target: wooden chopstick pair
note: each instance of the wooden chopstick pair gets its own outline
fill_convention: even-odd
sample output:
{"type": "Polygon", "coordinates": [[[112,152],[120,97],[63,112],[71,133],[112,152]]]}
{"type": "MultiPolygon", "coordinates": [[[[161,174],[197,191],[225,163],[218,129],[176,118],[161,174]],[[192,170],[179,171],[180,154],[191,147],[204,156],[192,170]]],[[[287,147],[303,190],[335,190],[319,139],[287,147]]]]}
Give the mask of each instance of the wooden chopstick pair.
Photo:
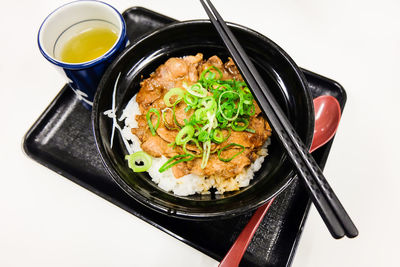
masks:
{"type": "Polygon", "coordinates": [[[328,228],[331,234],[335,238],[341,238],[345,235],[352,238],[358,235],[358,231],[354,224],[328,183],[319,167],[301,140],[278,104],[267,86],[241,46],[213,5],[210,0],[200,0],[207,14],[223,41],[242,75],[268,119],[273,130],[288,154],[296,169],[298,174],[305,183],[313,202],[328,228]]]}

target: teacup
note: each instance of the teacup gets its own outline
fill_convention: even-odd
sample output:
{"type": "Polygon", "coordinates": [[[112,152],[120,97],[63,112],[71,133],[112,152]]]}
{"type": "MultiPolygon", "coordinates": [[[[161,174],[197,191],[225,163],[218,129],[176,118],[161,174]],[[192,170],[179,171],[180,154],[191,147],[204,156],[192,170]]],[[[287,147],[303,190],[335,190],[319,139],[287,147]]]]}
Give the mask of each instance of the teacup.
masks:
{"type": "Polygon", "coordinates": [[[103,2],[97,1],[84,0],[68,3],[60,7],[51,13],[44,21],[39,29],[38,38],[39,49],[45,58],[56,66],[65,75],[70,86],[77,96],[87,108],[91,109],[94,96],[99,82],[107,67],[112,61],[125,47],[127,43],[126,28],[124,20],[120,13],[113,7],[103,2]],[[104,42],[105,38],[109,42],[104,42]]]}

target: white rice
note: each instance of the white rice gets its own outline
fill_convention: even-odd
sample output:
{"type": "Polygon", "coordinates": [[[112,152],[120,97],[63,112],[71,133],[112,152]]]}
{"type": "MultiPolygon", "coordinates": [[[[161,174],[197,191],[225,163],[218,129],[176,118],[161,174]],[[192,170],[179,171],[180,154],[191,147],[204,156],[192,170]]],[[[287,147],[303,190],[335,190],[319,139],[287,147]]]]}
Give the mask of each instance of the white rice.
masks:
{"type": "MultiPolygon", "coordinates": [[[[171,168],[162,173],[157,170],[167,161],[167,158],[163,156],[160,158],[153,158],[152,165],[148,171],[149,174],[153,181],[162,189],[166,191],[172,192],[177,195],[182,196],[192,195],[198,193],[205,194],[209,193],[209,188],[214,187],[221,193],[228,191],[236,190],[242,187],[248,186],[250,182],[253,178],[255,173],[260,169],[263,162],[268,153],[267,147],[270,143],[270,137],[268,139],[258,153],[259,157],[245,170],[234,178],[229,179],[225,179],[217,177],[206,177],[193,174],[186,175],[178,179],[174,177],[171,168]]],[[[136,120],[136,116],[141,114],[135,95],[130,101],[125,108],[122,115],[119,119],[120,122],[124,120],[125,126],[121,131],[122,137],[128,140],[131,150],[135,152],[142,151],[140,145],[140,141],[137,136],[131,133],[131,128],[138,128],[138,124],[136,120]]]]}

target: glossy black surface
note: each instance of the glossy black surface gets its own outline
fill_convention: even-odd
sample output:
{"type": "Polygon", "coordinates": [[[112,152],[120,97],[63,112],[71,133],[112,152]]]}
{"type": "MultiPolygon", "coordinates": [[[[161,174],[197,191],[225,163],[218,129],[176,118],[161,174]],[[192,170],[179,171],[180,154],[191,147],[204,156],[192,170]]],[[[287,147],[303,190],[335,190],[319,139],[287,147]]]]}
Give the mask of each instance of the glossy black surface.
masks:
{"type": "MultiPolygon", "coordinates": [[[[83,107],[72,91],[66,86],[60,92],[27,133],[24,140],[24,150],[32,159],[49,168],[136,216],[217,260],[221,260],[253,213],[249,213],[226,220],[218,220],[206,222],[199,222],[182,220],[163,215],[148,208],[133,200],[113,181],[104,168],[97,150],[90,124],[90,112],[83,107]]],[[[277,197],[257,231],[241,262],[240,266],[281,266],[290,265],[305,221],[310,203],[307,193],[300,183],[296,179],[289,187],[277,197]]],[[[136,33],[143,33],[167,22],[166,17],[139,7],[135,7],[125,12],[124,17],[128,25],[128,34],[133,28],[136,33]]],[[[314,98],[320,95],[327,94],[334,96],[338,99],[343,110],[346,100],[346,94],[343,88],[336,82],[303,69],[310,91],[314,98]]],[[[322,168],[327,160],[332,141],[312,154],[322,168]]]]}
{"type": "MultiPolygon", "coordinates": [[[[119,76],[116,94],[116,114],[119,119],[123,109],[140,88],[140,82],[168,59],[175,56],[180,57],[187,55],[194,55],[199,52],[203,53],[205,59],[217,54],[225,62],[228,58],[228,53],[213,27],[209,21],[188,21],[170,25],[152,33],[126,49],[113,63],[105,73],[100,83],[94,102],[92,115],[95,138],[101,156],[110,174],[114,179],[130,196],[151,208],[164,213],[181,218],[194,219],[226,218],[244,213],[261,205],[282,191],[292,180],[294,176],[290,160],[286,158],[286,154],[273,133],[268,159],[264,162],[260,171],[256,173],[249,186],[238,191],[220,194],[197,195],[184,197],[180,197],[161,189],[153,182],[147,173],[135,173],[130,170],[124,157],[128,153],[119,134],[115,137],[112,149],[110,143],[113,124],[111,119],[103,113],[111,108],[113,90],[119,76]]],[[[271,41],[264,36],[238,25],[231,25],[233,32],[246,50],[271,90],[291,121],[299,135],[307,145],[311,144],[314,126],[314,114],[311,96],[307,88],[301,72],[287,54],[271,41]]]]}

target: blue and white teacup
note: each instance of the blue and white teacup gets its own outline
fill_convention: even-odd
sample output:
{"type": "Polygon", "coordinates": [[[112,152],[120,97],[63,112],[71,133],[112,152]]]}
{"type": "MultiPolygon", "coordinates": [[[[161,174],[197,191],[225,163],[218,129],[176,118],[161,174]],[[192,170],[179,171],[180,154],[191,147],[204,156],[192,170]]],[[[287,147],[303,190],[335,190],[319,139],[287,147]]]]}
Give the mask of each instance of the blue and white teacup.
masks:
{"type": "Polygon", "coordinates": [[[106,69],[119,53],[125,48],[127,43],[126,26],[123,18],[117,10],[108,4],[98,1],[83,0],[85,1],[77,1],[66,4],[53,11],[44,21],[39,29],[38,38],[38,42],[39,48],[44,57],[64,73],[70,86],[77,96],[83,103],[85,107],[91,109],[94,96],[99,82],[106,69]],[[68,63],[61,61],[59,55],[64,44],[85,27],[95,24],[110,24],[118,35],[117,39],[113,46],[106,52],[102,55],[92,60],[80,63],[68,63]]]}

